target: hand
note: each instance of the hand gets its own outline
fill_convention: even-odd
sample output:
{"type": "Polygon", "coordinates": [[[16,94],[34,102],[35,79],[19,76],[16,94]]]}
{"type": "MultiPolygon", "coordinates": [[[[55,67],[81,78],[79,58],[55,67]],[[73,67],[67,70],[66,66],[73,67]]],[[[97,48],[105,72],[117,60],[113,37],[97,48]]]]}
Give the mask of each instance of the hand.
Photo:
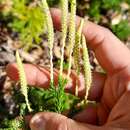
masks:
{"type": "MultiPolygon", "coordinates": [[[[54,113],[44,112],[36,114],[31,120],[30,124],[31,130],[105,130],[130,130],[130,91],[126,91],[130,89],[130,52],[128,48],[119,40],[107,29],[93,23],[86,21],[85,26],[84,24],[83,32],[87,40],[89,46],[95,53],[96,57],[103,68],[107,73],[106,75],[101,74],[96,72],[93,73],[93,80],[92,87],[90,91],[89,99],[98,101],[97,107],[89,106],[83,111],[74,117],[74,120],[68,118],[62,115],[54,113]]],[[[32,65],[25,64],[25,70],[28,82],[31,85],[36,85],[44,88],[49,86],[50,77],[49,76],[49,70],[47,69],[32,65]]],[[[73,93],[75,86],[75,81],[78,80],[80,86],[79,89],[79,96],[84,96],[84,88],[82,74],[78,78],[74,72],[71,73],[72,82],[66,86],[66,91],[73,93]]],[[[18,80],[18,73],[16,64],[11,64],[7,66],[7,73],[10,78],[14,80],[18,80]]],[[[60,29],[60,17],[61,15],[59,9],[52,9],[52,15],[55,27],[55,28],[60,29]]],[[[55,82],[57,81],[58,73],[55,69],[55,82]]],[[[79,24],[81,18],[77,17],[77,27],[79,24]]]]}

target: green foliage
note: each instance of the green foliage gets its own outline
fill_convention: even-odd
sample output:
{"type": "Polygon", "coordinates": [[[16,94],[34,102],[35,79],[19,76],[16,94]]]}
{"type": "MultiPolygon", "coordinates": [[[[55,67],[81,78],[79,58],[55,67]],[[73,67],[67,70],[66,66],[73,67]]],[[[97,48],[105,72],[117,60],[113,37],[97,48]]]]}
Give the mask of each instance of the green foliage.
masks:
{"type": "Polygon", "coordinates": [[[129,35],[130,37],[130,23],[126,20],[122,20],[119,24],[115,25],[112,25],[111,28],[112,30],[120,39],[124,41],[125,39],[126,41],[129,35]]]}
{"type": "Polygon", "coordinates": [[[60,0],[47,0],[47,1],[49,5],[49,6],[53,6],[59,4],[60,0]]]}
{"type": "Polygon", "coordinates": [[[107,9],[119,9],[120,7],[120,3],[124,0],[102,0],[102,5],[103,3],[102,8],[107,9]]]}
{"type": "Polygon", "coordinates": [[[127,2],[129,5],[129,0],[127,1],[128,0],[123,1],[125,0],[91,0],[90,3],[90,7],[88,11],[87,11],[90,16],[90,18],[91,18],[95,21],[100,22],[101,17],[102,13],[103,15],[107,13],[109,10],[118,11],[119,12],[121,8],[121,3],[123,2],[127,2]]]}
{"type": "MultiPolygon", "coordinates": [[[[68,62],[64,61],[63,64],[63,70],[68,70],[69,64],[68,62]]],[[[59,59],[56,63],[56,68],[59,68],[61,64],[61,61],[59,59]]]]}
{"type": "MultiPolygon", "coordinates": [[[[59,78],[58,85],[56,86],[52,86],[46,90],[35,87],[29,87],[28,93],[29,99],[30,104],[31,102],[31,106],[33,110],[33,113],[35,113],[43,111],[48,111],[61,113],[66,110],[70,108],[73,102],[69,102],[73,99],[70,100],[70,95],[65,93],[64,90],[66,83],[67,83],[65,79],[59,78]]],[[[29,114],[29,112],[27,110],[27,106],[25,102],[24,98],[21,92],[21,91],[16,90],[16,88],[15,87],[14,94],[14,101],[18,106],[19,112],[18,116],[22,115],[24,116],[29,114]]],[[[71,98],[73,97],[72,95],[71,98]]]]}
{"type": "Polygon", "coordinates": [[[10,25],[10,27],[12,27],[14,31],[19,33],[20,39],[23,43],[23,46],[24,44],[26,50],[30,49],[31,46],[32,48],[33,43],[37,43],[37,44],[41,42],[41,38],[40,37],[43,33],[45,30],[45,28],[44,15],[41,7],[37,5],[31,5],[30,3],[28,6],[26,0],[13,0],[13,6],[11,10],[12,15],[14,16],[13,21],[10,25]]]}
{"type": "Polygon", "coordinates": [[[127,2],[130,6],[130,1],[129,0],[125,0],[125,2],[127,2]]]}
{"type": "Polygon", "coordinates": [[[101,16],[100,12],[101,14],[100,10],[101,12],[100,6],[101,8],[101,0],[94,0],[92,1],[91,1],[90,5],[90,9],[88,11],[89,14],[94,20],[99,21],[101,17],[101,16]]]}
{"type": "Polygon", "coordinates": [[[64,91],[65,86],[67,82],[67,80],[62,78],[62,77],[59,76],[58,82],[58,86],[56,87],[52,85],[49,90],[51,95],[53,96],[54,104],[54,111],[58,113],[60,113],[64,111],[66,107],[67,103],[67,97],[65,92],[64,91]]]}
{"type": "Polygon", "coordinates": [[[10,120],[6,119],[1,122],[0,125],[1,126],[0,130],[17,130],[21,128],[21,129],[24,128],[25,128],[25,123],[23,117],[18,117],[20,118],[10,120]]]}

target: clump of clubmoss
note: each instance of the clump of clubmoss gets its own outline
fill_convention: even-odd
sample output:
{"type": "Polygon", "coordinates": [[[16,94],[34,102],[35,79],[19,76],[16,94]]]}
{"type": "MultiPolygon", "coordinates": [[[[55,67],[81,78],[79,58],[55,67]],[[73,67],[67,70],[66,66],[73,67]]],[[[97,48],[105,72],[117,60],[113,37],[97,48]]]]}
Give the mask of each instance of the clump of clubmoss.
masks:
{"type": "MultiPolygon", "coordinates": [[[[1,124],[3,129],[4,128],[10,129],[12,127],[14,130],[22,127],[22,128],[26,130],[25,120],[24,119],[27,115],[32,114],[34,114],[38,112],[46,111],[50,111],[54,112],[61,113],[72,108],[76,109],[72,111],[70,111],[69,116],[80,110],[80,106],[77,110],[76,105],[80,102],[82,100],[65,92],[65,87],[71,80],[70,75],[71,77],[72,61],[74,56],[74,61],[76,64],[76,71],[78,76],[81,72],[80,67],[81,66],[79,62],[81,60],[83,60],[84,73],[85,85],[86,95],[85,93],[84,103],[88,103],[88,96],[92,81],[91,68],[89,60],[88,50],[87,49],[85,36],[82,34],[82,30],[84,23],[82,19],[79,28],[76,33],[76,0],[71,0],[70,4],[71,3],[70,7],[71,9],[69,23],[67,22],[68,20],[68,0],[61,0],[62,19],[61,30],[62,34],[61,43],[62,45],[61,49],[61,53],[60,70],[58,78],[58,84],[56,85],[55,86],[53,74],[54,73],[53,62],[53,55],[54,33],[54,29],[52,20],[48,4],[46,0],[42,0],[41,5],[43,9],[43,13],[45,14],[45,21],[47,26],[48,34],[48,47],[50,51],[50,86],[47,90],[37,88],[37,85],[35,88],[30,86],[29,88],[27,85],[26,76],[24,70],[21,59],[17,50],[16,54],[16,58],[19,74],[20,89],[18,88],[14,88],[14,90],[13,99],[16,105],[16,107],[18,111],[16,115],[17,117],[21,117],[19,121],[18,118],[12,118],[11,120],[7,119],[4,119],[1,124]],[[66,45],[67,33],[68,31],[68,40],[70,48],[69,53],[69,57],[68,62],[69,62],[66,76],[65,77],[64,70],[64,49],[66,45]],[[82,49],[83,54],[80,50],[80,49],[82,49]]],[[[76,95],[78,95],[78,83],[76,80],[76,95]]]]}

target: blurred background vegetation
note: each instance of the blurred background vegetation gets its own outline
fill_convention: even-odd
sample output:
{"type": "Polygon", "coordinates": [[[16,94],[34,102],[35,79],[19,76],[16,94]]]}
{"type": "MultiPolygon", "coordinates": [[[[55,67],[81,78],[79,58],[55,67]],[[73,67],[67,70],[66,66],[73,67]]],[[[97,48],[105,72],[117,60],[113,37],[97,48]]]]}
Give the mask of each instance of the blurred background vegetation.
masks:
{"type": "MultiPolygon", "coordinates": [[[[0,26],[5,27],[12,33],[14,37],[19,39],[22,46],[24,46],[26,50],[29,50],[33,45],[37,45],[42,41],[41,37],[45,31],[47,29],[46,28],[44,20],[44,15],[42,11],[41,5],[39,4],[39,0],[0,0],[0,26]]],[[[127,44],[129,42],[130,30],[130,0],[77,0],[78,4],[77,10],[77,14],[84,17],[84,16],[88,19],[94,22],[107,27],[114,33],[123,41],[127,44]]],[[[58,7],[60,0],[48,0],[49,5],[52,7],[58,7]]]]}

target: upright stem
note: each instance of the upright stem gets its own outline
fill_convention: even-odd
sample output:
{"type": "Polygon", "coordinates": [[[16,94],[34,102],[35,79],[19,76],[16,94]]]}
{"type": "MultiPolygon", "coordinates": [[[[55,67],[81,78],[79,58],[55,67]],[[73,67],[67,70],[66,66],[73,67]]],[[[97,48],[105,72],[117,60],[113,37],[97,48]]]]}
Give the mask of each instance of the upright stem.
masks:
{"type": "MultiPolygon", "coordinates": [[[[74,63],[76,70],[77,75],[81,74],[80,73],[80,58],[81,60],[80,53],[81,39],[81,38],[83,26],[84,24],[84,19],[81,19],[79,27],[76,33],[76,37],[75,42],[73,54],[74,58],[74,63]]],[[[76,80],[75,94],[77,97],[78,95],[78,84],[76,80]]]]}
{"type": "Polygon", "coordinates": [[[75,43],[75,39],[76,27],[76,0],[71,0],[71,10],[70,19],[69,23],[70,21],[69,26],[69,38],[70,50],[69,54],[70,52],[69,57],[69,61],[68,74],[67,75],[68,79],[69,79],[71,71],[72,62],[72,58],[73,48],[75,43]]]}
{"type": "Polygon", "coordinates": [[[18,68],[19,76],[20,83],[21,87],[21,91],[25,98],[25,100],[27,107],[30,113],[32,110],[29,103],[28,94],[28,89],[27,85],[26,76],[25,74],[23,65],[21,59],[19,55],[19,53],[20,52],[16,51],[16,59],[18,68]]]}
{"type": "Polygon", "coordinates": [[[86,91],[85,100],[87,101],[88,96],[92,81],[91,66],[89,61],[89,57],[88,50],[86,44],[86,40],[84,35],[82,35],[82,41],[83,55],[83,62],[85,77],[85,83],[86,91]]]}
{"type": "Polygon", "coordinates": [[[61,0],[61,4],[62,10],[61,8],[62,12],[62,21],[61,25],[62,31],[62,39],[61,41],[62,45],[61,52],[61,56],[60,71],[60,76],[62,76],[63,70],[64,55],[64,49],[66,40],[67,32],[67,27],[68,13],[68,0],[61,0]]]}
{"type": "Polygon", "coordinates": [[[80,69],[80,57],[81,59],[80,55],[80,51],[81,39],[82,31],[84,23],[84,19],[81,19],[80,24],[76,33],[76,37],[75,42],[73,54],[74,56],[74,62],[77,74],[79,75],[80,69]]]}
{"type": "Polygon", "coordinates": [[[50,51],[50,75],[51,83],[53,83],[53,78],[54,80],[53,75],[53,50],[54,36],[54,29],[52,20],[49,8],[46,0],[42,0],[44,14],[45,14],[46,21],[47,25],[48,33],[48,40],[50,51]]]}

